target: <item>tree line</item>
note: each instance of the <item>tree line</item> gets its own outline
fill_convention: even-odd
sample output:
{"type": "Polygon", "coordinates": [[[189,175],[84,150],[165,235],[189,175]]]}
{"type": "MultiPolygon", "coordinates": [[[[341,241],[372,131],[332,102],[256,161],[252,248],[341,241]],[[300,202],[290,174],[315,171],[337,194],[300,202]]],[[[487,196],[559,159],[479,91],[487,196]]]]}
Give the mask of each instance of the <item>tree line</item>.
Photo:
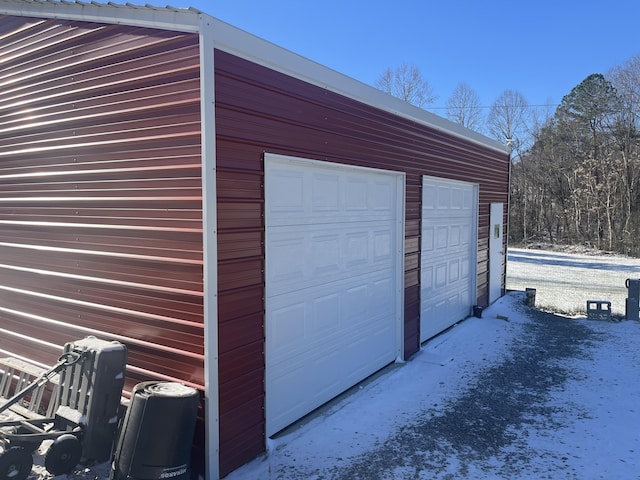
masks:
{"type": "MultiPolygon", "coordinates": [[[[524,245],[539,242],[558,244],[577,244],[640,257],[640,66],[640,54],[604,74],[596,73],[590,75],[572,89],[552,111],[552,107],[531,107],[518,90],[506,90],[492,103],[485,117],[477,94],[466,84],[461,83],[447,101],[446,115],[450,120],[494,138],[510,147],[512,161],[509,236],[510,243],[524,245]]],[[[424,108],[435,99],[432,89],[416,68],[407,65],[395,70],[388,69],[376,83],[377,87],[424,108]],[[408,75],[412,80],[408,85],[404,80],[408,75]]]]}

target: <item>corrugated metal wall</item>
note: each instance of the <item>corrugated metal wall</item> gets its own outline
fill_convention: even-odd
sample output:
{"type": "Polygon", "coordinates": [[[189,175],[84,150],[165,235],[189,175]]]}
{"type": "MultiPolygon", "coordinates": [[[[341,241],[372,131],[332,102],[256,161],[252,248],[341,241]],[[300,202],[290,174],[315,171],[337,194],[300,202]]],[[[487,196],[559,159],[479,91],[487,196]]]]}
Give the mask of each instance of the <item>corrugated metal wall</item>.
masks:
{"type": "Polygon", "coordinates": [[[419,283],[422,174],[480,183],[480,197],[478,271],[478,296],[480,305],[488,302],[487,281],[489,218],[489,204],[496,201],[507,202],[509,161],[506,154],[468,142],[284,75],[220,51],[216,51],[216,109],[220,268],[219,272],[221,473],[227,473],[264,450],[264,338],[263,153],[267,152],[406,172],[405,275],[405,356],[410,356],[419,349],[420,287],[419,283]]]}
{"type": "MultiPolygon", "coordinates": [[[[199,76],[198,35],[66,21],[0,17],[0,355],[20,356],[49,365],[60,352],[63,343],[89,334],[122,340],[129,348],[129,383],[157,378],[176,378],[202,388],[204,366],[199,76]]],[[[406,172],[405,301],[405,356],[418,350],[421,174],[480,182],[478,281],[479,303],[487,303],[489,202],[506,200],[507,156],[461,140],[218,51],[216,61],[218,197],[221,473],[225,474],[264,450],[264,286],[263,151],[406,172]]]]}
{"type": "Polygon", "coordinates": [[[199,62],[199,36],[121,26],[109,26],[69,21],[0,16],[0,355],[24,357],[46,364],[53,364],[65,342],[91,335],[125,342],[129,350],[128,386],[143,380],[176,378],[203,389],[203,309],[199,62]]]}

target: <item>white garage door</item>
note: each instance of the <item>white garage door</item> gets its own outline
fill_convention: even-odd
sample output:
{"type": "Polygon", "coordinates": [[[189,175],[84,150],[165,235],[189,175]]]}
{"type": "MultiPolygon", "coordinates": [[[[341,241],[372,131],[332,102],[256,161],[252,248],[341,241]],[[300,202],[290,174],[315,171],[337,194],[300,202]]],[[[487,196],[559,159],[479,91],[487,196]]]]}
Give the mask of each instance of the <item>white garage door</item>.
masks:
{"type": "Polygon", "coordinates": [[[477,239],[477,186],[473,184],[443,180],[430,177],[423,177],[422,239],[421,254],[421,342],[429,339],[469,315],[475,302],[477,239]]]}
{"type": "Polygon", "coordinates": [[[400,174],[267,154],[265,159],[266,287],[266,435],[272,435],[396,359],[401,352],[403,255],[403,210],[404,176],[400,174]]]}

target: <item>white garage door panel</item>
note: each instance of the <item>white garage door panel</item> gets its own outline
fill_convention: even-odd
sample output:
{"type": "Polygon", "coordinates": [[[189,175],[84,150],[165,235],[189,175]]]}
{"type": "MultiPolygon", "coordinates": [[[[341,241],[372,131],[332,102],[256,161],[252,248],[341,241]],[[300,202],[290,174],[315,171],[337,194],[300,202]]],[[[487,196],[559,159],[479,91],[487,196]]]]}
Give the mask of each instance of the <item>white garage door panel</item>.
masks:
{"type": "MultiPolygon", "coordinates": [[[[314,351],[323,354],[333,349],[340,349],[342,343],[358,340],[364,336],[384,330],[389,334],[389,328],[396,327],[387,320],[394,315],[395,291],[391,277],[392,271],[381,271],[374,275],[361,277],[358,284],[356,279],[349,279],[300,291],[295,295],[281,295],[270,298],[267,322],[267,334],[273,342],[270,346],[268,362],[273,366],[291,361],[292,355],[309,353],[312,357],[314,351]]],[[[389,346],[395,348],[395,342],[389,346]]]]}
{"type": "Polygon", "coordinates": [[[394,360],[398,356],[401,346],[403,215],[403,175],[266,154],[265,163],[266,284],[266,401],[267,435],[272,435],[394,360]]]}
{"type": "Polygon", "coordinates": [[[348,173],[319,168],[315,171],[302,164],[286,163],[277,164],[271,163],[267,173],[270,184],[270,193],[268,209],[269,226],[294,225],[309,225],[335,222],[337,218],[343,223],[397,219],[397,176],[370,172],[367,177],[361,179],[362,173],[348,173]]]}
{"type": "MultiPolygon", "coordinates": [[[[277,343],[270,350],[267,361],[270,372],[268,386],[269,405],[276,408],[269,410],[270,435],[316,408],[375,371],[393,361],[397,355],[394,341],[390,342],[396,335],[395,326],[387,320],[394,313],[387,305],[394,300],[388,296],[388,285],[382,284],[367,286],[367,306],[357,313],[356,318],[349,318],[349,309],[341,310],[340,306],[348,303],[347,298],[358,290],[354,289],[308,300],[301,305],[285,306],[281,311],[275,310],[267,322],[270,330],[267,334],[277,343]],[[387,295],[387,299],[374,297],[383,292],[387,295]],[[384,309],[378,310],[381,305],[384,309]]],[[[362,292],[356,292],[359,298],[363,297],[362,292]]]]}
{"type": "Polygon", "coordinates": [[[269,294],[275,296],[283,293],[306,288],[366,274],[372,271],[392,268],[395,262],[395,234],[396,223],[392,221],[385,221],[312,225],[298,226],[283,226],[269,230],[269,255],[267,259],[267,268],[269,272],[269,294]]]}
{"type": "Polygon", "coordinates": [[[475,301],[475,263],[476,249],[477,187],[471,184],[424,177],[423,182],[423,195],[421,261],[421,341],[424,341],[469,315],[472,306],[475,301]]]}

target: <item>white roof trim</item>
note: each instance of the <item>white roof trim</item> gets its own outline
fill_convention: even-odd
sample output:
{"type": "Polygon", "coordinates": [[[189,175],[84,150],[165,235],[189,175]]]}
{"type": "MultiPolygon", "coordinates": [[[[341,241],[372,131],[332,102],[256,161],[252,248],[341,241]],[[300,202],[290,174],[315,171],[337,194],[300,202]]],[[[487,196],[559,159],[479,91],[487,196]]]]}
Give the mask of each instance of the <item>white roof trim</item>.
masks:
{"type": "Polygon", "coordinates": [[[200,24],[200,17],[204,14],[195,8],[181,9],[170,7],[159,7],[134,5],[129,3],[125,4],[91,2],[58,0],[1,0],[0,5],[0,14],[34,17],[39,18],[57,18],[81,21],[127,25],[193,33],[198,33],[200,24]]]}
{"type": "Polygon", "coordinates": [[[137,6],[139,5],[58,0],[0,0],[0,14],[49,18],[58,18],[101,23],[129,25],[195,33],[199,32],[204,18],[211,18],[215,48],[219,49],[304,81],[443,132],[504,153],[508,153],[507,146],[492,139],[432,113],[391,96],[373,87],[329,68],[205,14],[195,9],[180,9],[169,7],[137,6]]]}
{"type": "Polygon", "coordinates": [[[506,146],[492,139],[423,109],[410,104],[373,87],[304,57],[214,18],[214,35],[216,48],[280,72],[380,109],[438,130],[507,154],[508,150],[506,146]]]}

